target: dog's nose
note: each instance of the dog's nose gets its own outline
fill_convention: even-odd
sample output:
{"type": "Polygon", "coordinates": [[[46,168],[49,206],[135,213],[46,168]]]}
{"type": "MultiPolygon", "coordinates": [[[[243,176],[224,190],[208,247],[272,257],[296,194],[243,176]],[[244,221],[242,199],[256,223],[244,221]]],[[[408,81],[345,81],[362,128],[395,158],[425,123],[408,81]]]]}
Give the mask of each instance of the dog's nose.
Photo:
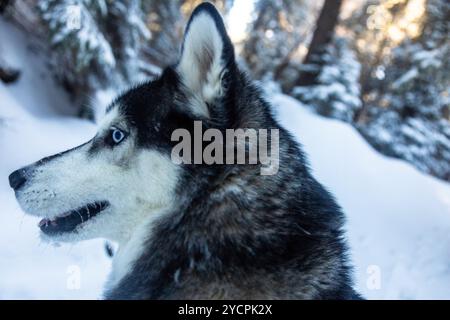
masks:
{"type": "Polygon", "coordinates": [[[23,169],[21,170],[17,170],[10,174],[9,177],[9,183],[11,187],[12,188],[16,190],[20,188],[26,181],[24,174],[25,171],[23,169]]]}

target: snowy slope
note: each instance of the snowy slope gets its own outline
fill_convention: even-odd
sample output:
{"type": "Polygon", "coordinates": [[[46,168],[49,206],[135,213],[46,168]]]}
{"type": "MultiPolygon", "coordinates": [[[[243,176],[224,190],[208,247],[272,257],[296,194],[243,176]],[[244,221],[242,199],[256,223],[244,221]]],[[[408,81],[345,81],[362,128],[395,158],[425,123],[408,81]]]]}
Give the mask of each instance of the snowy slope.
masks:
{"type": "MultiPolygon", "coordinates": [[[[276,95],[271,99],[281,121],[303,143],[316,177],[334,193],[348,216],[347,229],[354,263],[358,288],[367,298],[404,298],[409,299],[450,298],[450,186],[418,172],[406,163],[383,157],[370,148],[355,130],[343,123],[319,117],[309,112],[296,101],[286,96],[276,95]],[[380,289],[365,285],[370,280],[368,270],[380,270],[380,289]]],[[[5,119],[0,126],[0,298],[61,299],[98,298],[110,267],[110,261],[105,257],[101,240],[57,247],[41,243],[38,237],[37,219],[26,216],[21,212],[7,183],[8,174],[19,167],[51,154],[81,143],[93,135],[95,128],[91,123],[65,116],[70,102],[45,72],[40,60],[27,50],[21,35],[0,20],[0,45],[8,37],[8,54],[23,67],[24,73],[20,81],[11,87],[0,84],[0,118],[5,119]],[[80,271],[80,289],[71,289],[73,265],[80,271]]]]}
{"type": "Polygon", "coordinates": [[[311,113],[294,99],[280,95],[273,98],[274,109],[278,111],[280,120],[300,140],[309,156],[310,164],[317,179],[333,192],[346,213],[348,220],[347,229],[355,266],[357,284],[360,291],[366,298],[381,299],[450,299],[450,185],[423,174],[404,162],[387,158],[374,151],[353,128],[339,121],[323,118],[311,113]],[[373,285],[372,271],[380,271],[380,289],[373,285]]]}

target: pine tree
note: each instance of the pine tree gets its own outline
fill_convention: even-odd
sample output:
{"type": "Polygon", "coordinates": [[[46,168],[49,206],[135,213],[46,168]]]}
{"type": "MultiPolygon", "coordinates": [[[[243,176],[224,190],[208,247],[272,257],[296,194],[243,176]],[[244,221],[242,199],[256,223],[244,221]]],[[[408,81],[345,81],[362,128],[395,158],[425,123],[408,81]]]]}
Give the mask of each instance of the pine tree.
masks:
{"type": "Polygon", "coordinates": [[[326,47],[320,58],[320,64],[319,73],[316,77],[315,84],[308,86],[299,86],[294,88],[293,95],[317,113],[329,117],[340,119],[344,121],[351,122],[355,113],[361,106],[359,79],[360,75],[360,65],[353,50],[349,46],[348,40],[343,38],[336,38],[333,42],[326,47]]]}
{"type": "Polygon", "coordinates": [[[140,0],[105,1],[83,0],[44,0],[38,2],[39,13],[49,33],[52,49],[52,56],[50,60],[53,65],[53,70],[57,77],[75,97],[85,98],[97,89],[110,87],[121,88],[125,81],[132,81],[138,79],[140,75],[139,54],[142,41],[149,38],[150,34],[143,21],[143,14],[140,0]]]}
{"type": "MultiPolygon", "coordinates": [[[[184,31],[187,21],[191,13],[201,1],[197,0],[152,0],[143,2],[143,6],[144,10],[147,14],[147,24],[151,32],[151,36],[149,40],[143,48],[143,59],[153,66],[153,73],[159,73],[165,66],[173,64],[177,61],[184,31]]],[[[234,0],[216,0],[211,2],[215,4],[222,14],[226,15],[229,10],[232,6],[234,0]]]]}
{"type": "Polygon", "coordinates": [[[375,101],[377,105],[370,106],[368,113],[369,122],[365,125],[360,125],[359,129],[372,145],[386,154],[407,160],[421,170],[446,180],[450,180],[450,73],[450,46],[448,39],[450,20],[450,4],[446,1],[435,0],[426,2],[424,19],[420,36],[415,38],[406,38],[393,50],[390,58],[384,67],[388,71],[383,81],[385,90],[378,90],[375,101]]]}
{"type": "Polygon", "coordinates": [[[260,79],[271,79],[279,81],[283,84],[294,79],[297,72],[292,65],[299,65],[302,57],[301,46],[306,40],[309,34],[308,32],[315,19],[315,14],[318,10],[317,3],[309,1],[289,0],[258,0],[255,6],[255,20],[249,25],[248,35],[243,50],[242,55],[250,71],[255,78],[260,79]]]}
{"type": "Polygon", "coordinates": [[[103,83],[116,67],[116,61],[110,44],[103,34],[98,21],[105,18],[108,10],[105,1],[75,0],[45,0],[38,2],[39,12],[43,21],[49,32],[52,54],[53,69],[57,77],[71,90],[77,94],[93,86],[93,81],[103,83]]]}
{"type": "Polygon", "coordinates": [[[142,49],[146,46],[151,37],[151,33],[146,24],[146,12],[143,6],[146,1],[136,0],[124,0],[120,1],[111,1],[108,7],[108,14],[104,22],[104,32],[106,37],[111,45],[115,57],[118,62],[119,73],[123,76],[126,82],[125,87],[130,83],[139,81],[143,79],[144,75],[143,71],[148,71],[152,67],[142,61],[142,49]]]}

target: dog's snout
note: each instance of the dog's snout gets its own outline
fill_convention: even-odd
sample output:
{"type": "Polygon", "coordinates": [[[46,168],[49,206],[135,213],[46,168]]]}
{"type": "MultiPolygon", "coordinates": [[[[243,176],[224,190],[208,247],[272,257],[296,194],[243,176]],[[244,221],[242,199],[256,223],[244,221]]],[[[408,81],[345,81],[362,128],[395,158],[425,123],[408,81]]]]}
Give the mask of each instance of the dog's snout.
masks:
{"type": "Polygon", "coordinates": [[[21,169],[15,171],[9,175],[9,183],[12,189],[13,188],[15,190],[19,189],[26,181],[25,174],[25,170],[21,169]]]}

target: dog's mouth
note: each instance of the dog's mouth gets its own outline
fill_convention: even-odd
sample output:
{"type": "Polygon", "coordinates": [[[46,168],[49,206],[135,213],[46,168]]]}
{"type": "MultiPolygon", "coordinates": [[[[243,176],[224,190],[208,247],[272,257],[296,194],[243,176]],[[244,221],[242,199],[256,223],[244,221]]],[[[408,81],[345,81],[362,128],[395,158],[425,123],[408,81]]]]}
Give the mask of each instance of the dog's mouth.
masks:
{"type": "Polygon", "coordinates": [[[58,216],[52,219],[42,219],[38,225],[42,232],[48,235],[52,235],[69,232],[73,231],[78,226],[84,223],[95,216],[102,211],[106,209],[110,204],[106,201],[101,201],[88,204],[75,210],[69,211],[58,216]]]}

